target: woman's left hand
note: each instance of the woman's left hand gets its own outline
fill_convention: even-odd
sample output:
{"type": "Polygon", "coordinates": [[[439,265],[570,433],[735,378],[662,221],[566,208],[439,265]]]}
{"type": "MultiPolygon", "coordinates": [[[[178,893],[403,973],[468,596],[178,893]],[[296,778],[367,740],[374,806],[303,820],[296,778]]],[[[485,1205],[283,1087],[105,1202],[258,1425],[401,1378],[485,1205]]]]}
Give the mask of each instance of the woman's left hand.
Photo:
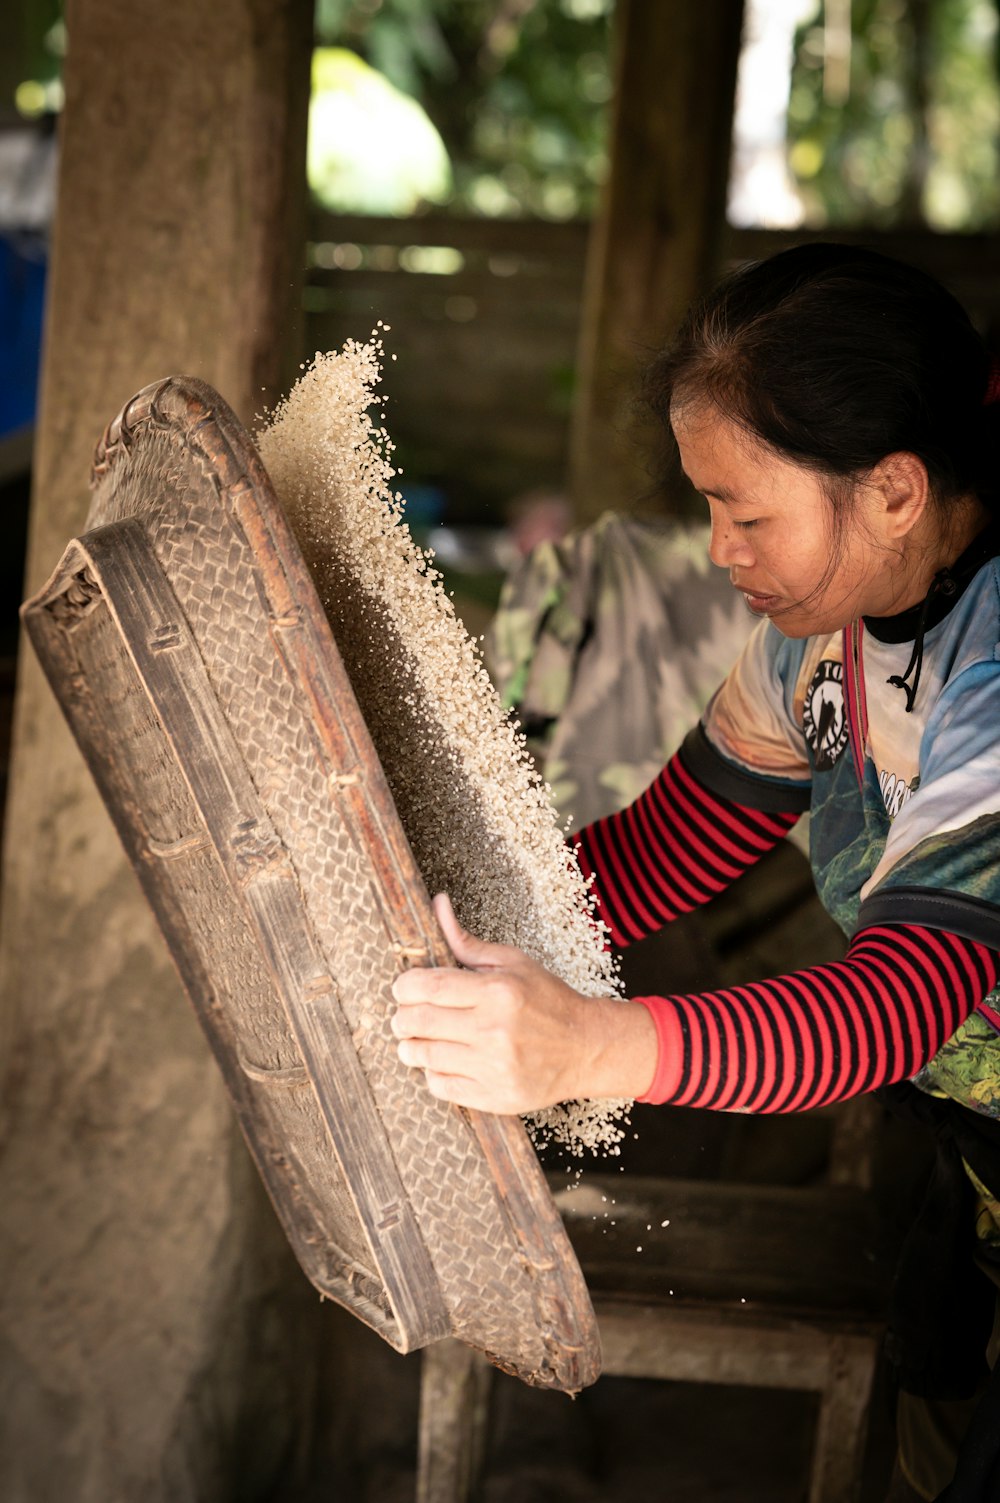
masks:
{"type": "Polygon", "coordinates": [[[422,1069],[432,1094],[467,1107],[503,1114],[523,1114],[564,1100],[598,1096],[634,1096],[648,1087],[656,1065],[656,1031],[645,1007],[615,999],[590,999],[581,995],[515,948],[477,940],[459,925],[447,896],[438,895],[434,907],[446,941],[461,968],[416,968],[400,974],[392,989],[398,1006],[391,1022],[403,1063],[422,1069]]]}

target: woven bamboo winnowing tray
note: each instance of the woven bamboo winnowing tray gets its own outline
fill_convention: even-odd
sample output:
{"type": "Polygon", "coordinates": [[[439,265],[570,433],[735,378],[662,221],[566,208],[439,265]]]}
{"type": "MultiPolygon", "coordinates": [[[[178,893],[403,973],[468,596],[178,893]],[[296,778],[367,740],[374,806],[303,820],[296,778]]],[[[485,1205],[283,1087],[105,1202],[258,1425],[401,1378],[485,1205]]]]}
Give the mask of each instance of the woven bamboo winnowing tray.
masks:
{"type": "Polygon", "coordinates": [[[23,620],[161,926],[222,1072],[246,1138],[297,1257],[316,1288],[344,1304],[401,1352],[454,1334],[528,1382],[574,1391],[596,1379],[600,1366],[598,1332],[584,1281],[530,1143],[518,1119],[468,1112],[432,1098],[418,1074],[400,1064],[389,1028],[391,980],[407,964],[452,964],[310,576],[251,440],[223,399],[198,379],[172,378],[141,390],[111,424],[97,450],[88,531],[70,543],[50,583],[22,607],[23,620]]]}

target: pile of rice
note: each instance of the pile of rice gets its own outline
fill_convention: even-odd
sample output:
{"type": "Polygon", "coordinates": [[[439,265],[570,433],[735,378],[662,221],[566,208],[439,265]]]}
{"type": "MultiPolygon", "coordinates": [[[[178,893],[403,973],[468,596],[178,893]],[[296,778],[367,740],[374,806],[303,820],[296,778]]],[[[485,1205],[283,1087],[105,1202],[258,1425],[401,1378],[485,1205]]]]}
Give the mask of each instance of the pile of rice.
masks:
{"type": "MultiPolygon", "coordinates": [[[[482,663],[478,645],[463,627],[429,554],[415,543],[402,516],[403,500],[393,489],[392,443],[371,412],[379,413],[382,342],[376,331],[368,343],[348,341],[342,352],[318,355],[256,436],[261,456],[306,558],[386,775],[402,822],[429,891],[448,891],[461,925],[484,940],[515,945],[585,996],[613,996],[621,990],[584,882],[516,725],[504,709],[482,663]]],[[[618,1154],[630,1101],[570,1102],[533,1115],[528,1124],[536,1143],[556,1143],[572,1153],[618,1154]]]]}

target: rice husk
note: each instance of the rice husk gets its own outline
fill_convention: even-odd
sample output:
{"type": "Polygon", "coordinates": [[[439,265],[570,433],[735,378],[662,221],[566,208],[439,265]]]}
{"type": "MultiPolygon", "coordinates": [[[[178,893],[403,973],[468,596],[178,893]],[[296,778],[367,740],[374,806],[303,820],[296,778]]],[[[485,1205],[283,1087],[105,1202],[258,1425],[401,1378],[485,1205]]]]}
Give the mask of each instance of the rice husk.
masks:
{"type": "MultiPolygon", "coordinates": [[[[376,331],[368,342],[348,341],[341,352],[317,355],[256,436],[261,456],[310,568],[427,889],[449,892],[460,924],[482,939],[518,947],[586,997],[617,995],[621,988],[586,886],[517,727],[504,709],[484,666],[478,645],[464,628],[428,551],[418,546],[403,520],[403,500],[393,488],[392,442],[379,422],[382,340],[376,331]]],[[[527,1123],[537,1144],[556,1143],[572,1153],[618,1154],[630,1101],[568,1102],[532,1115],[527,1123]]]]}

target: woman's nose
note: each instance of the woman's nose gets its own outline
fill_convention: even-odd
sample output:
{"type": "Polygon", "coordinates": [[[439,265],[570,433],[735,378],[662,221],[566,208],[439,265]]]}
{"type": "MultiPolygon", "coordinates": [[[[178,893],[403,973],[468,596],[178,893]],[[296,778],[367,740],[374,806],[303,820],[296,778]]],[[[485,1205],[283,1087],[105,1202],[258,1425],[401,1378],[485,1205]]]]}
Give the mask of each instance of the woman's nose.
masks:
{"type": "Polygon", "coordinates": [[[748,535],[739,529],[726,517],[713,516],[712,520],[709,553],[710,559],[715,565],[725,568],[730,568],[735,565],[745,566],[752,562],[753,556],[748,535]]]}

